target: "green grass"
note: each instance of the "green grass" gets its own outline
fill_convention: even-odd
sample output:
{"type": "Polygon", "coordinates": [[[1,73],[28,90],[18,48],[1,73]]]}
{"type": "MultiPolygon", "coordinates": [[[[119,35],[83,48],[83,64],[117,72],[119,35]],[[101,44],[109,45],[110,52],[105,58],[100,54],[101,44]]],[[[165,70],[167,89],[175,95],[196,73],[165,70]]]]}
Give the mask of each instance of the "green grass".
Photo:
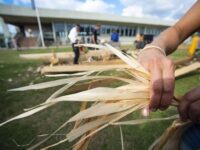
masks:
{"type": "MultiPolygon", "coordinates": [[[[39,50],[17,51],[0,51],[0,123],[23,112],[23,108],[28,108],[43,102],[50,96],[52,92],[59,88],[57,87],[43,90],[20,92],[7,92],[8,89],[14,88],[26,85],[40,82],[50,80],[35,71],[39,66],[44,64],[40,61],[21,60],[18,56],[22,53],[48,52],[52,50],[39,50]]],[[[14,139],[17,143],[22,145],[28,143],[36,137],[32,144],[41,140],[42,138],[36,138],[40,134],[50,134],[65,121],[71,116],[77,112],[79,108],[79,103],[64,103],[64,102],[34,115],[30,117],[15,121],[4,126],[0,128],[0,150],[7,150],[26,149],[26,147],[17,147],[15,143],[12,140],[14,139]]],[[[125,149],[130,150],[134,149],[137,150],[145,150],[156,138],[160,136],[165,129],[171,124],[170,120],[165,122],[151,123],[135,126],[124,126],[123,129],[125,145],[125,149]]],[[[120,135],[118,127],[109,127],[96,135],[89,145],[89,150],[120,150],[120,135]]],[[[198,85],[200,85],[200,81],[199,72],[197,71],[176,79],[176,95],[182,95],[189,90],[198,85]]],[[[171,108],[164,112],[151,113],[153,117],[159,117],[168,116],[176,113],[176,108],[171,108]]],[[[180,50],[172,55],[172,59],[180,59],[186,56],[186,51],[180,50]]],[[[61,140],[63,137],[56,136],[40,147],[61,140]]],[[[62,150],[71,146],[73,144],[69,143],[67,144],[63,144],[53,149],[57,150],[62,150]]],[[[65,134],[73,126],[71,124],[58,133],[65,134]]],[[[141,117],[140,113],[128,115],[128,118],[136,118],[141,117]]],[[[57,51],[71,51],[70,47],[65,49],[60,49],[57,51]]],[[[112,85],[116,87],[116,83],[112,85]]]]}

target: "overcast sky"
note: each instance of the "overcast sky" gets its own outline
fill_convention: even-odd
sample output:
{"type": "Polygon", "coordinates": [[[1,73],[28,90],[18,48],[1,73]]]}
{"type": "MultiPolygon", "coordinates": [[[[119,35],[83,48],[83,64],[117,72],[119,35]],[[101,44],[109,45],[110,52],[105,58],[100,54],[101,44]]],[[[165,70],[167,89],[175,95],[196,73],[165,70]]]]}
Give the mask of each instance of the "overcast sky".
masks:
{"type": "MultiPolygon", "coordinates": [[[[197,0],[35,0],[38,7],[46,8],[59,9],[73,10],[80,11],[94,12],[105,13],[120,15],[127,16],[139,17],[156,18],[164,20],[176,20],[180,18],[195,2],[197,0]]],[[[30,7],[31,5],[30,0],[0,0],[0,3],[9,4],[13,4],[22,6],[26,6],[30,7]]]]}

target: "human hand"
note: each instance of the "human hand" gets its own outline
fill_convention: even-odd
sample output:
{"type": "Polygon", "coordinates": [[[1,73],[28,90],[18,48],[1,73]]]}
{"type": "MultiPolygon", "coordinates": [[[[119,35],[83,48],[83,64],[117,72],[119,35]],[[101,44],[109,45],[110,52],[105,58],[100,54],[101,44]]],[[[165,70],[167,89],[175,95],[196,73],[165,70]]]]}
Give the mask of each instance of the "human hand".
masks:
{"type": "Polygon", "coordinates": [[[175,82],[175,78],[174,74],[175,70],[175,66],[173,62],[168,58],[160,51],[154,48],[151,48],[140,53],[138,57],[138,59],[142,66],[148,70],[149,71],[151,75],[150,80],[150,100],[149,108],[151,111],[155,111],[158,109],[163,110],[167,109],[171,102],[173,97],[175,82]]]}
{"type": "Polygon", "coordinates": [[[189,119],[194,122],[196,123],[200,123],[200,87],[199,87],[192,89],[192,90],[185,94],[180,103],[180,104],[178,108],[180,115],[183,121],[187,120],[188,119],[189,119]]]}

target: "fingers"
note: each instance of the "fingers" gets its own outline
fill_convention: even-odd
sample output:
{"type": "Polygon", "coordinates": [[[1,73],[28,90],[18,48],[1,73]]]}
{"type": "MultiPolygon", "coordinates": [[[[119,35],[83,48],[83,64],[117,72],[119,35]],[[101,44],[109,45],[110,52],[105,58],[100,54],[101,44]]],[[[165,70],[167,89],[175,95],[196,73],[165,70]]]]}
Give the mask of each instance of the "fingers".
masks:
{"type": "Polygon", "coordinates": [[[151,89],[150,92],[150,103],[149,108],[151,111],[155,111],[159,108],[160,104],[161,96],[162,98],[163,84],[162,75],[162,71],[157,64],[157,62],[153,62],[155,63],[152,63],[150,67],[151,67],[150,74],[151,72],[150,88],[151,89]]]}
{"type": "Polygon", "coordinates": [[[199,99],[200,95],[200,87],[197,87],[193,89],[184,96],[186,100],[187,99],[191,101],[197,101],[195,100],[199,99]]]}
{"type": "Polygon", "coordinates": [[[163,86],[162,99],[160,105],[160,109],[163,110],[167,109],[171,102],[174,94],[175,79],[174,70],[175,72],[175,67],[172,61],[170,60],[168,60],[163,63],[165,63],[164,66],[162,74],[163,82],[163,86]]]}
{"type": "Polygon", "coordinates": [[[200,119],[199,121],[200,117],[200,99],[192,103],[189,107],[188,111],[188,115],[191,121],[195,122],[196,123],[200,123],[200,119]]]}
{"type": "Polygon", "coordinates": [[[181,101],[181,102],[178,109],[179,111],[179,113],[183,121],[187,120],[188,119],[194,120],[194,121],[198,119],[196,118],[200,119],[200,118],[197,117],[198,116],[200,117],[200,101],[199,103],[200,99],[200,87],[197,87],[186,94],[181,101]]]}
{"type": "Polygon", "coordinates": [[[164,56],[159,52],[156,50],[153,49],[145,52],[144,52],[140,55],[139,56],[139,62],[149,71],[151,75],[150,84],[150,102],[149,109],[152,111],[154,111],[158,109],[163,110],[165,110],[170,104],[173,97],[174,86],[175,84],[175,79],[174,75],[175,67],[171,60],[170,60],[164,56]]]}

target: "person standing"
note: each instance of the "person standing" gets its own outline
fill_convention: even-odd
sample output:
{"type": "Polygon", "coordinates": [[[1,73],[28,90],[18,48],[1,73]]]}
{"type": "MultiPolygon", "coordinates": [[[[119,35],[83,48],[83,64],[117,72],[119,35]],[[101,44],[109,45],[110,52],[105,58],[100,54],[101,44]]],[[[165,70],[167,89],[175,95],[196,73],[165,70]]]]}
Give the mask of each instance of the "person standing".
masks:
{"type": "Polygon", "coordinates": [[[98,23],[95,27],[94,29],[93,27],[92,34],[92,43],[94,44],[98,44],[98,39],[99,31],[101,27],[100,23],[99,25],[98,23]]]}
{"type": "Polygon", "coordinates": [[[113,30],[112,34],[111,35],[111,41],[114,42],[119,42],[119,35],[116,30],[113,30]]]}
{"type": "Polygon", "coordinates": [[[75,44],[78,44],[78,37],[80,30],[80,26],[78,23],[76,26],[71,29],[68,36],[70,40],[74,54],[74,58],[73,62],[74,64],[78,64],[78,62],[80,54],[79,47],[75,47],[75,44]]]}
{"type": "Polygon", "coordinates": [[[114,29],[111,34],[111,38],[110,39],[111,43],[110,44],[114,47],[118,49],[122,49],[120,48],[119,35],[117,31],[117,30],[114,29]]]}

